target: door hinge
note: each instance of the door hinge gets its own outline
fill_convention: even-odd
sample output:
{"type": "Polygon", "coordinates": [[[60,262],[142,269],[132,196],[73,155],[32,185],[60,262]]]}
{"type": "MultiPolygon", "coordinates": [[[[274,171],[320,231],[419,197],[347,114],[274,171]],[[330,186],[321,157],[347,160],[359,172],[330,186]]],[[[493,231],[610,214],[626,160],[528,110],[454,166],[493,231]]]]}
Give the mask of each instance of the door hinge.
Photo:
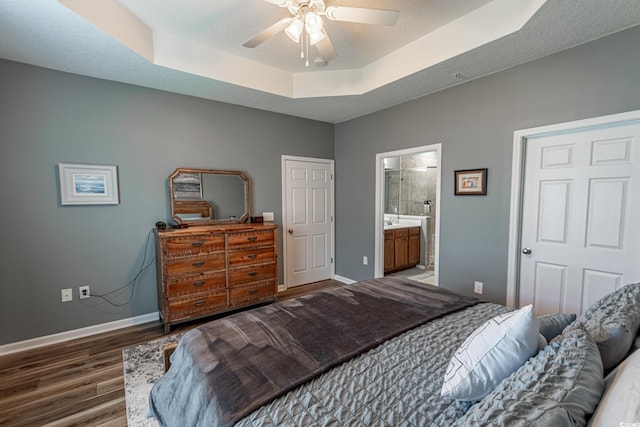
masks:
{"type": "Polygon", "coordinates": [[[333,264],[333,258],[332,257],[330,258],[331,262],[330,260],[331,264],[333,264]]]}
{"type": "Polygon", "coordinates": [[[333,180],[333,173],[330,173],[330,180],[333,180]]]}

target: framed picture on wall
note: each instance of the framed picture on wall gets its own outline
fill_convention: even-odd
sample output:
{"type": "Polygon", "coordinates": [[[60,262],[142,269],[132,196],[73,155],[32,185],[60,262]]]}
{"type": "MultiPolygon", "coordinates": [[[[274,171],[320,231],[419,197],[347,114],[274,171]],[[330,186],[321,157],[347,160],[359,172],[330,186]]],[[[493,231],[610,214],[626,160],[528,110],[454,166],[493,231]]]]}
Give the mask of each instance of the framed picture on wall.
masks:
{"type": "Polygon", "coordinates": [[[487,168],[482,169],[460,170],[455,170],[455,195],[487,195],[487,168]]]}
{"type": "Polygon", "coordinates": [[[117,204],[119,201],[117,166],[105,165],[75,164],[67,163],[58,163],[60,187],[61,205],[117,204]]]}

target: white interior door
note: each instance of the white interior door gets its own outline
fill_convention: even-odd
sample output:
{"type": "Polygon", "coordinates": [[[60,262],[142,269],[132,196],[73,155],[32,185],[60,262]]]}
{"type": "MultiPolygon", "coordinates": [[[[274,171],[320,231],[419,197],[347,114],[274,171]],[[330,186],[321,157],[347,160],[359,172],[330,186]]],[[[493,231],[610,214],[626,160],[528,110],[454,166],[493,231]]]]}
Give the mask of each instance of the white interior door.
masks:
{"type": "Polygon", "coordinates": [[[284,242],[286,287],[290,287],[332,278],[333,273],[333,161],[324,160],[302,159],[283,157],[284,205],[284,242]]]}
{"type": "Polygon", "coordinates": [[[637,219],[640,212],[640,124],[629,124],[577,132],[530,138],[526,145],[522,216],[519,305],[534,304],[537,314],[565,312],[581,313],[600,297],[626,284],[640,279],[638,256],[640,249],[640,223],[637,219]]]}

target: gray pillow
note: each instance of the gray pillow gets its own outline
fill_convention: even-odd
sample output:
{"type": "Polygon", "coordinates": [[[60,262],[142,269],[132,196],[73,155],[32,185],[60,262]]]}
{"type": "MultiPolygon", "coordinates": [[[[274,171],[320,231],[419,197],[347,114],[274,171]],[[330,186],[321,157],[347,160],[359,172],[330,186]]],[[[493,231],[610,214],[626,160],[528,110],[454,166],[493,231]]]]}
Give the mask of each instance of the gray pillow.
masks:
{"type": "Polygon", "coordinates": [[[501,426],[534,425],[554,427],[584,425],[598,403],[604,389],[603,370],[598,348],[591,336],[584,330],[577,328],[559,336],[535,356],[531,358],[513,374],[504,380],[489,394],[479,402],[470,408],[468,412],[454,423],[455,426],[475,426],[496,425],[501,426]]]}
{"type": "Polygon", "coordinates": [[[548,342],[557,336],[561,334],[564,329],[576,319],[576,314],[560,313],[562,314],[550,314],[538,316],[540,334],[543,335],[548,342]]]}
{"type": "Polygon", "coordinates": [[[600,351],[605,372],[615,367],[625,356],[631,347],[640,326],[640,283],[627,285],[614,292],[604,296],[594,304],[567,329],[576,328],[580,323],[591,335],[597,344],[600,351]]]}

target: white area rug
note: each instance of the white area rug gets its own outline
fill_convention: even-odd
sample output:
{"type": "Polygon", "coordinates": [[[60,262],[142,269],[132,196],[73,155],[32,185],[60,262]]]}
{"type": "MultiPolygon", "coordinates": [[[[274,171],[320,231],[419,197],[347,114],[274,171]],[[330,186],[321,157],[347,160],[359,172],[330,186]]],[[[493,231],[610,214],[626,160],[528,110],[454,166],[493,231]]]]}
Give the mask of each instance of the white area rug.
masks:
{"type": "Polygon", "coordinates": [[[152,418],[148,418],[148,399],[152,386],[164,373],[163,348],[166,344],[178,342],[183,333],[179,333],[128,348],[122,349],[125,390],[125,396],[128,426],[134,427],[158,427],[157,422],[152,418]]]}

